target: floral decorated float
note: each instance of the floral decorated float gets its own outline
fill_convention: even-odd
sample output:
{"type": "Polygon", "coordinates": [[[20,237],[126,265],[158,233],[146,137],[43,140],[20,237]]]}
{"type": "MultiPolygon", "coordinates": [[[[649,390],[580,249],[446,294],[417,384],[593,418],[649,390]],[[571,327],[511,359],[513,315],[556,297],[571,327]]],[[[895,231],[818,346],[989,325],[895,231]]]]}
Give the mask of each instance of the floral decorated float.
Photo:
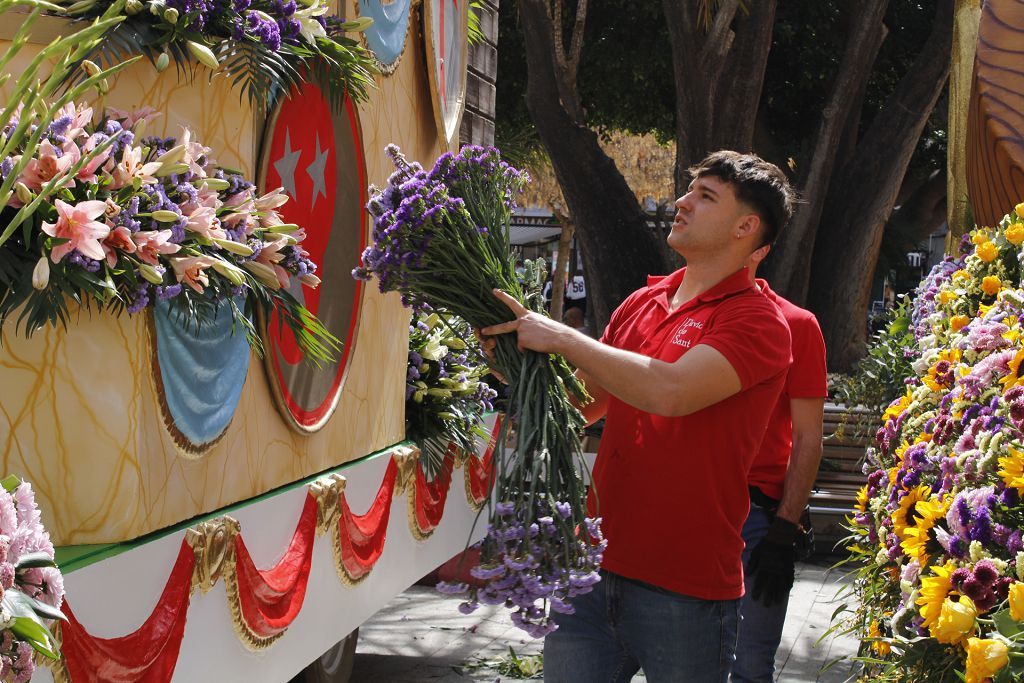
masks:
{"type": "Polygon", "coordinates": [[[865,466],[869,481],[858,496],[849,547],[852,558],[862,563],[853,586],[859,604],[848,623],[862,639],[863,681],[1018,681],[1024,674],[1024,360],[1024,203],[992,227],[979,227],[963,238],[959,254],[937,265],[914,294],[909,320],[896,322],[889,335],[900,335],[908,324],[913,334],[904,352],[911,357],[914,374],[906,379],[906,393],[888,406],[865,466]]]}

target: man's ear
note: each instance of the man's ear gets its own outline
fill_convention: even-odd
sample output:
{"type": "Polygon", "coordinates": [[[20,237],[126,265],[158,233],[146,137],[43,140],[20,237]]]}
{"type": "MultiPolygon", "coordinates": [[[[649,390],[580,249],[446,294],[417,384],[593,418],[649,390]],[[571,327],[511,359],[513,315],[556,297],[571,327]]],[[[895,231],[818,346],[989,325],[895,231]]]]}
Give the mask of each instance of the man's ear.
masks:
{"type": "Polygon", "coordinates": [[[761,225],[761,218],[756,214],[751,213],[744,216],[737,226],[735,236],[738,238],[745,238],[757,234],[761,225]]]}

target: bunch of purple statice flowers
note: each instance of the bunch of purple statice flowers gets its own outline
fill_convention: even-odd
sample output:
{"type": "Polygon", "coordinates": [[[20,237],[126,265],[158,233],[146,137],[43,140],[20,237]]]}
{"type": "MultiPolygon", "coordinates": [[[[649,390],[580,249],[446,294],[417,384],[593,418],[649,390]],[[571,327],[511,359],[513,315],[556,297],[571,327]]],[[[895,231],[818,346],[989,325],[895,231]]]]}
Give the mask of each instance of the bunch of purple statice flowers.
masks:
{"type": "MultiPolygon", "coordinates": [[[[510,383],[509,409],[494,454],[495,488],[487,535],[483,542],[478,576],[486,585],[477,591],[458,584],[444,589],[471,593],[463,609],[473,609],[481,602],[504,602],[515,611],[515,623],[537,637],[555,629],[549,611],[567,608],[566,600],[589,589],[597,579],[603,544],[598,520],[588,517],[579,433],[584,421],[569,396],[582,403],[589,399],[562,357],[518,350],[513,334],[497,338],[495,369],[510,383]],[[511,428],[517,436],[511,448],[505,445],[511,428]]],[[[386,151],[396,168],[383,189],[372,187],[368,209],[374,218],[374,243],[363,252],[362,265],[352,273],[360,279],[377,278],[382,292],[398,291],[407,305],[447,310],[477,329],[509,320],[510,312],[491,292],[498,287],[537,312],[544,310],[539,294],[542,271],[533,264],[526,279],[517,276],[508,238],[508,227],[517,196],[529,177],[502,161],[498,149],[466,146],[458,154],[444,153],[429,172],[416,163],[409,163],[395,145],[389,145],[386,151]]]]}
{"type": "Polygon", "coordinates": [[[911,323],[915,337],[918,340],[931,333],[937,306],[936,297],[942,285],[948,282],[954,272],[963,267],[964,263],[963,258],[947,258],[936,264],[915,290],[913,294],[913,302],[911,310],[911,323]]]}

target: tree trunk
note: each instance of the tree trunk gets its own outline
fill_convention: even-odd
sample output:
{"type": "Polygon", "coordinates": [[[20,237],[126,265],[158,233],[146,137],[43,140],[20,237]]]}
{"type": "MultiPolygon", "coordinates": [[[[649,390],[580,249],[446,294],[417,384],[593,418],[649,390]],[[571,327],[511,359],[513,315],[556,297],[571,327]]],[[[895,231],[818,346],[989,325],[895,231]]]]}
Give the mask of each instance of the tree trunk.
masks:
{"type": "MultiPolygon", "coordinates": [[[[884,36],[883,21],[889,0],[862,0],[852,18],[844,52],[831,94],[823,112],[814,141],[814,148],[810,161],[800,175],[800,193],[804,203],[799,205],[790,223],[780,236],[762,272],[775,291],[798,305],[805,303],[810,274],[810,261],[815,245],[815,240],[831,178],[836,167],[838,149],[852,112],[860,108],[865,87],[884,36]]],[[[855,122],[860,118],[853,116],[855,122]]]]}
{"type": "Polygon", "coordinates": [[[920,134],[940,94],[948,74],[951,41],[953,0],[939,0],[930,36],[915,62],[901,80],[881,111],[877,114],[851,160],[836,173],[826,200],[812,263],[812,276],[808,299],[822,326],[828,352],[828,366],[834,370],[849,370],[862,354],[867,335],[866,322],[870,293],[883,232],[920,134]]]}
{"type": "Polygon", "coordinates": [[[555,320],[561,321],[563,316],[567,272],[570,258],[570,254],[574,231],[574,224],[568,212],[561,210],[552,203],[551,209],[561,225],[557,258],[552,277],[551,302],[549,312],[551,317],[555,320]]]}
{"type": "Polygon", "coordinates": [[[520,0],[519,7],[524,38],[528,72],[527,101],[531,117],[548,152],[566,203],[576,225],[576,234],[583,248],[588,291],[588,306],[593,304],[596,329],[603,329],[615,307],[628,295],[646,283],[646,274],[665,272],[654,237],[647,227],[646,217],[631,190],[611,159],[600,148],[597,135],[571,114],[561,102],[557,84],[554,30],[547,0],[520,0]]]}

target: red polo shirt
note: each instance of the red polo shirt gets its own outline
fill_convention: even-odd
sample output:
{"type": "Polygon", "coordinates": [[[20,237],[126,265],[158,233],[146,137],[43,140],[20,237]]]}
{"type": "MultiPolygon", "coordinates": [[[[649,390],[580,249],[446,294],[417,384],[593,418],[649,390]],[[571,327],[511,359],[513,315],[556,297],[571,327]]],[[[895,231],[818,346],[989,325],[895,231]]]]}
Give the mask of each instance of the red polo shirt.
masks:
{"type": "Polygon", "coordinates": [[[686,274],[682,269],[665,278],[650,278],[648,286],[632,294],[613,314],[602,340],[610,345],[672,363],[692,348],[703,343],[722,353],[739,375],[742,387],[739,393],[693,414],[680,417],[658,417],[611,397],[594,471],[591,505],[596,503],[608,544],[602,565],[611,572],[702,599],[718,600],[739,598],[743,592],[741,528],[749,510],[747,474],[782,388],[790,361],[790,334],[779,310],[750,283],[747,269],[742,269],[672,312],[668,303],[686,274]]]}
{"type": "Polygon", "coordinates": [[[819,324],[812,313],[797,306],[773,292],[764,280],[757,279],[763,294],[779,308],[790,329],[793,361],[788,373],[784,390],[772,415],[761,447],[750,471],[748,482],[776,500],[782,499],[783,487],[792,448],[791,398],[827,398],[826,351],[819,324]]]}

